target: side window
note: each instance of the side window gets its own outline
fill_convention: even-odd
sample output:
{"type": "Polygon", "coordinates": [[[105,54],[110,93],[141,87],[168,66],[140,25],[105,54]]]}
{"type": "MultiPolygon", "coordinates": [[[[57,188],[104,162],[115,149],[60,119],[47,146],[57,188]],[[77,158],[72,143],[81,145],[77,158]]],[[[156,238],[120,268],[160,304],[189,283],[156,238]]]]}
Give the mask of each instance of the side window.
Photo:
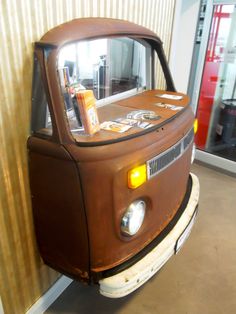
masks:
{"type": "Polygon", "coordinates": [[[161,65],[160,60],[156,52],[154,53],[154,57],[155,79],[155,88],[162,90],[166,90],[167,86],[166,85],[166,78],[165,78],[163,70],[161,65]]]}
{"type": "Polygon", "coordinates": [[[51,119],[45,92],[42,80],[41,70],[39,62],[36,56],[34,56],[33,82],[32,95],[32,102],[31,129],[31,133],[37,133],[39,134],[51,136],[52,134],[52,128],[51,119]]]}

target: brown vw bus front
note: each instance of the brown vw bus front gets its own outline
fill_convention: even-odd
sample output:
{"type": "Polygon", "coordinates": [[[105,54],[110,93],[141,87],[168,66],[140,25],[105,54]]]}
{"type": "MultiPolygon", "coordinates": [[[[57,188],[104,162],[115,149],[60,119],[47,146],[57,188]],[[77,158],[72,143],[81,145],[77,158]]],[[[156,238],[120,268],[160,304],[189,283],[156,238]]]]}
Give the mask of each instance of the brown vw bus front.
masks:
{"type": "Polygon", "coordinates": [[[198,200],[199,187],[197,178],[190,173],[194,134],[193,126],[194,118],[187,96],[175,91],[159,38],[149,30],[128,22],[116,20],[95,18],[74,20],[54,29],[46,34],[35,46],[35,68],[33,92],[32,133],[28,141],[31,191],[36,234],[41,256],[48,265],[76,279],[91,283],[99,283],[101,293],[109,297],[121,297],[133,291],[150,278],[182,245],[189,233],[194,222],[198,200]],[[82,108],[78,103],[79,95],[88,91],[92,91],[96,98],[97,129],[93,132],[88,131],[82,108]],[[164,78],[154,81],[157,61],[164,78]]]}

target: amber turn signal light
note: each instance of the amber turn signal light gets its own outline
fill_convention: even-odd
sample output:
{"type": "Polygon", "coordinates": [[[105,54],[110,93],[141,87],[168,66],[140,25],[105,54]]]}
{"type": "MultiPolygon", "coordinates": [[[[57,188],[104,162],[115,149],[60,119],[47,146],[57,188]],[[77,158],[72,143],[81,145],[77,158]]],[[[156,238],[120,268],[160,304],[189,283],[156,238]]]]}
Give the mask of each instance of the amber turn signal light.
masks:
{"type": "Polygon", "coordinates": [[[147,175],[146,164],[144,164],[140,166],[134,168],[128,172],[128,187],[132,189],[134,189],[138,187],[144,183],[147,179],[147,175]]]}
{"type": "Polygon", "coordinates": [[[198,129],[198,121],[197,117],[194,121],[193,128],[194,126],[194,134],[196,134],[198,129]]]}

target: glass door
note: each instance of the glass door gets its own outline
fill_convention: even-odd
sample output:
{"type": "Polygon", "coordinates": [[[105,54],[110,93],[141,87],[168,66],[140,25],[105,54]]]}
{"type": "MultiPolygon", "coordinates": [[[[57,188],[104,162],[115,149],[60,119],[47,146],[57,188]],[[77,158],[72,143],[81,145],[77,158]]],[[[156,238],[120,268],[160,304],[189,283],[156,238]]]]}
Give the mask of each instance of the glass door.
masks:
{"type": "Polygon", "coordinates": [[[213,6],[211,23],[208,32],[208,38],[205,53],[205,59],[202,71],[196,115],[198,119],[199,125],[195,140],[198,150],[204,152],[231,162],[230,170],[236,168],[236,5],[230,4],[215,4],[213,6]]]}

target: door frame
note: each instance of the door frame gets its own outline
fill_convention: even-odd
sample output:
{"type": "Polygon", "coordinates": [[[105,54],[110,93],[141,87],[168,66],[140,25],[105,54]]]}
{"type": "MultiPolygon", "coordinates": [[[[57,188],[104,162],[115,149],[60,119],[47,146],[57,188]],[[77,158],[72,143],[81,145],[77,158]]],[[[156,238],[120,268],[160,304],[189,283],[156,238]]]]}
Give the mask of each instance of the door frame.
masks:
{"type": "MultiPolygon", "coordinates": [[[[236,5],[236,1],[226,0],[208,0],[206,3],[206,9],[203,28],[202,31],[202,35],[201,42],[198,55],[197,60],[193,60],[193,64],[195,61],[196,67],[194,72],[195,74],[193,87],[191,93],[191,106],[196,114],[198,104],[199,94],[201,86],[201,82],[204,68],[206,51],[207,51],[208,41],[210,30],[214,5],[225,4],[231,4],[236,5]]],[[[207,164],[227,171],[233,174],[236,174],[236,162],[214,155],[211,153],[206,152],[202,150],[196,149],[196,159],[207,164]]]]}

